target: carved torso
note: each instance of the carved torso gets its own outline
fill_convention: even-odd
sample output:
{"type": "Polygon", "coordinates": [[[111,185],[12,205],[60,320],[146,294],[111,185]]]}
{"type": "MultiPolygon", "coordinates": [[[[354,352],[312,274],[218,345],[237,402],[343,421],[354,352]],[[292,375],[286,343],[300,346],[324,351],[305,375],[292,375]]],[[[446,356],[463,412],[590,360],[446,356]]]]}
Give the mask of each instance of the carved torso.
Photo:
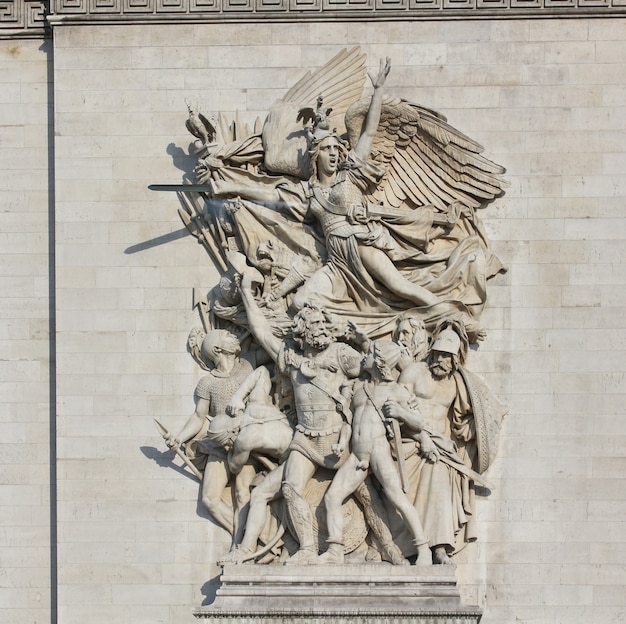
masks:
{"type": "Polygon", "coordinates": [[[361,191],[350,179],[346,171],[339,171],[333,184],[325,188],[314,182],[310,183],[311,198],[309,211],[320,223],[325,237],[332,235],[344,238],[356,234],[369,232],[367,226],[363,224],[355,224],[351,217],[355,207],[363,207],[363,199],[361,191]]]}
{"type": "Polygon", "coordinates": [[[338,408],[338,401],[333,397],[340,397],[341,385],[349,378],[357,376],[361,357],[353,348],[341,343],[333,343],[323,352],[313,357],[306,358],[290,349],[283,349],[279,357],[279,365],[289,375],[293,385],[299,430],[312,435],[321,435],[335,431],[339,428],[344,420],[338,408]]]}
{"type": "Polygon", "coordinates": [[[217,416],[225,414],[226,407],[234,394],[248,374],[253,370],[251,363],[244,359],[240,359],[233,370],[230,375],[224,375],[215,370],[201,378],[196,387],[195,394],[198,398],[206,399],[209,403],[209,411],[208,416],[211,420],[217,416]]]}
{"type": "MultiPolygon", "coordinates": [[[[294,369],[291,374],[291,378],[294,385],[294,392],[298,419],[298,423],[303,428],[310,431],[323,432],[334,429],[342,423],[341,415],[337,412],[336,403],[328,394],[312,383],[298,369],[294,369]]],[[[336,390],[346,378],[342,372],[332,373],[327,370],[320,370],[317,379],[330,389],[336,390]]]]}
{"type": "Polygon", "coordinates": [[[456,396],[456,382],[451,378],[441,380],[432,380],[432,384],[431,388],[433,392],[430,398],[424,398],[418,397],[417,402],[418,411],[422,414],[426,428],[434,432],[447,436],[451,435],[450,409],[456,396]]]}
{"type": "Polygon", "coordinates": [[[450,409],[457,394],[456,382],[453,377],[442,379],[435,379],[431,373],[426,363],[421,362],[410,365],[402,374],[399,381],[405,384],[416,397],[417,409],[425,425],[428,430],[448,436],[451,434],[450,423],[450,409]]]}

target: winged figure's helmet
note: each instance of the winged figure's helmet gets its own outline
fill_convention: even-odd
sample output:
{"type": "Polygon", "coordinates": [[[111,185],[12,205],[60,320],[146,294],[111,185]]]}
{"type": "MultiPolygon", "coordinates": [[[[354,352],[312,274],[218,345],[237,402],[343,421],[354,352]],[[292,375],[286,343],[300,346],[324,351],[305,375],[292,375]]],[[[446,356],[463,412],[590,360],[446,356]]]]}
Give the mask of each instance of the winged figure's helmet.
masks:
{"type": "Polygon", "coordinates": [[[317,108],[308,107],[300,109],[298,115],[297,120],[303,122],[307,136],[308,154],[310,161],[311,174],[315,177],[317,172],[317,156],[319,152],[320,143],[325,139],[331,137],[336,139],[339,149],[339,153],[340,161],[345,160],[349,148],[347,142],[342,139],[334,127],[331,131],[330,122],[330,114],[333,109],[329,107],[324,109],[322,94],[317,97],[317,108]]]}
{"type": "Polygon", "coordinates": [[[336,129],[330,129],[330,114],[333,109],[329,107],[324,109],[323,102],[323,96],[320,94],[317,99],[316,107],[315,111],[312,107],[306,107],[299,110],[297,120],[302,121],[305,126],[307,133],[307,138],[309,150],[314,150],[323,139],[330,137],[335,137],[339,139],[336,129]],[[309,121],[312,125],[306,125],[309,121]]]}

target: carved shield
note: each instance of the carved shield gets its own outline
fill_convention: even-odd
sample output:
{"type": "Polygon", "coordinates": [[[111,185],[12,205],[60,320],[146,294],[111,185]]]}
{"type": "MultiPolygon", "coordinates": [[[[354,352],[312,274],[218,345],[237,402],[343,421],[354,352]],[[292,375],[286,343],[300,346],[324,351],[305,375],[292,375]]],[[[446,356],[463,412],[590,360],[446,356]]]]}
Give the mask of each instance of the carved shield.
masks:
{"type": "Polygon", "coordinates": [[[503,418],[507,411],[499,402],[483,381],[468,370],[461,368],[460,372],[467,388],[474,416],[476,432],[477,450],[477,463],[476,470],[481,474],[490,466],[497,453],[500,431],[503,418]]]}

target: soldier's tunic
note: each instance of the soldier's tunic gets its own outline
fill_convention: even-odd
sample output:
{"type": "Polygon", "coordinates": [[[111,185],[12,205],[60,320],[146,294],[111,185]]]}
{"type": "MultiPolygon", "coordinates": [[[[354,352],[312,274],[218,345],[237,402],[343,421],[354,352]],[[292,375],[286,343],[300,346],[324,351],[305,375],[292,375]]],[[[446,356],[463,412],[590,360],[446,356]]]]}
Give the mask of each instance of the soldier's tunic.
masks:
{"type": "Polygon", "coordinates": [[[362,355],[345,343],[332,343],[326,350],[313,359],[306,358],[292,347],[284,345],[279,354],[277,362],[280,371],[289,376],[293,384],[298,422],[290,448],[299,452],[317,465],[337,469],[348,457],[348,448],[339,458],[332,453],[332,446],[338,442],[342,427],[350,418],[348,407],[350,400],[341,394],[342,385],[359,374],[362,355]]]}
{"type": "Polygon", "coordinates": [[[215,416],[225,414],[226,407],[247,376],[252,372],[253,368],[251,362],[241,358],[229,376],[214,370],[200,379],[195,390],[195,397],[207,400],[209,404],[209,412],[207,418],[209,422],[209,427],[205,438],[195,443],[195,454],[204,453],[226,458],[227,454],[223,447],[224,443],[229,441],[234,433],[229,431],[211,431],[210,423],[215,416]]]}

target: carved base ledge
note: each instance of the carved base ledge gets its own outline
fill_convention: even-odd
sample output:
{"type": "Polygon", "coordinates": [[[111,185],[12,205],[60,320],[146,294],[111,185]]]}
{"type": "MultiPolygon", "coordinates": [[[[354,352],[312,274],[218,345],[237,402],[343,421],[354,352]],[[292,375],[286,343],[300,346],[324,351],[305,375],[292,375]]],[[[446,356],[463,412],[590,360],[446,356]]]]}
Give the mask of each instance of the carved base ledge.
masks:
{"type": "Polygon", "coordinates": [[[392,566],[385,563],[367,565],[314,566],[261,565],[225,566],[220,578],[221,586],[212,605],[196,609],[193,614],[198,618],[223,624],[275,624],[279,622],[306,622],[312,624],[340,624],[358,622],[364,624],[477,624],[483,614],[477,607],[467,607],[462,604],[453,568],[446,566],[392,566]]]}
{"type": "Polygon", "coordinates": [[[360,613],[350,614],[338,613],[316,614],[303,613],[265,614],[258,613],[226,614],[206,614],[195,611],[194,615],[207,621],[222,624],[285,624],[289,622],[305,622],[309,624],[357,624],[478,624],[483,614],[472,612],[456,611],[449,613],[427,613],[415,612],[404,614],[360,613]]]}

